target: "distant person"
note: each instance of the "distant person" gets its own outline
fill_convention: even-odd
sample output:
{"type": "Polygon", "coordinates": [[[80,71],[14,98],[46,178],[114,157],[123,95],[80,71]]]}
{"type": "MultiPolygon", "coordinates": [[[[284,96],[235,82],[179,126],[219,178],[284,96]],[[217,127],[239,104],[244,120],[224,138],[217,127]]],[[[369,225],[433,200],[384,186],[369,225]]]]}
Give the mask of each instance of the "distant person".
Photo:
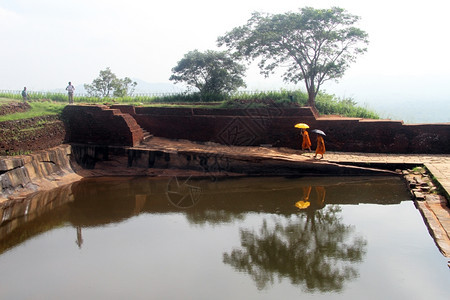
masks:
{"type": "Polygon", "coordinates": [[[67,85],[66,89],[68,92],[69,104],[73,104],[73,94],[75,89],[73,85],[72,86],[71,82],[68,82],[68,87],[67,85]]]}
{"type": "Polygon", "coordinates": [[[28,99],[28,95],[26,87],[25,86],[21,93],[23,100],[23,101],[27,101],[28,99]]]}
{"type": "Polygon", "coordinates": [[[302,129],[301,133],[303,137],[302,142],[302,150],[308,149],[311,153],[311,142],[309,136],[309,134],[306,129],[302,128],[302,129]]]}
{"type": "Polygon", "coordinates": [[[320,159],[322,159],[325,152],[326,152],[325,147],[325,145],[323,137],[320,135],[318,135],[317,138],[317,145],[314,157],[316,158],[320,153],[321,157],[320,159]]]}

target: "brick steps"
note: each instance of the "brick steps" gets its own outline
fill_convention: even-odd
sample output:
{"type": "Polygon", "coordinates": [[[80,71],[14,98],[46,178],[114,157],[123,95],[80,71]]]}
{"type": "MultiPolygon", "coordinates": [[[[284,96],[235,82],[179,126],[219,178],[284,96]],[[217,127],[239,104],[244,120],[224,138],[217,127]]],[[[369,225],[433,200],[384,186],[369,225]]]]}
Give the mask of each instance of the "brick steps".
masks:
{"type": "Polygon", "coordinates": [[[63,111],[63,117],[66,123],[66,129],[69,133],[66,137],[66,142],[71,143],[78,143],[104,145],[127,146],[135,146],[140,144],[144,138],[144,132],[141,126],[136,122],[135,118],[131,115],[118,109],[111,109],[105,105],[93,106],[88,106],[68,105],[63,111]]]}
{"type": "Polygon", "coordinates": [[[145,142],[149,140],[154,136],[147,131],[148,130],[142,129],[143,133],[143,137],[142,142],[145,142]]]}

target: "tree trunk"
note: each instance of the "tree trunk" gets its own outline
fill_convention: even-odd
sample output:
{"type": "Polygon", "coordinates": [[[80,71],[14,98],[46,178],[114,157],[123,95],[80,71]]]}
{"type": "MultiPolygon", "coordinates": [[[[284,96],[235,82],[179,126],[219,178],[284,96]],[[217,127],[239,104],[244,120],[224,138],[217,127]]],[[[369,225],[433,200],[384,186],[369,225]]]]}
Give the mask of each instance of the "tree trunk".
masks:
{"type": "Polygon", "coordinates": [[[314,77],[311,76],[311,78],[309,78],[309,81],[306,81],[306,85],[308,94],[308,106],[309,106],[315,109],[315,94],[316,96],[315,90],[314,77]]]}
{"type": "Polygon", "coordinates": [[[308,91],[308,106],[315,108],[315,95],[314,91],[308,91]]]}

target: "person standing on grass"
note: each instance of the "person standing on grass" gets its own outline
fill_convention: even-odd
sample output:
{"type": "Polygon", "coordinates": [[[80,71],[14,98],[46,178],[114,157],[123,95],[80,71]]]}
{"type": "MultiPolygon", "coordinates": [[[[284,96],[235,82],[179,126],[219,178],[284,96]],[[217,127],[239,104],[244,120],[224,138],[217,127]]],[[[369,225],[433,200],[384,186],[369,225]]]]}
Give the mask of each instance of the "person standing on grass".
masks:
{"type": "Polygon", "coordinates": [[[309,134],[305,128],[302,128],[302,129],[301,133],[303,138],[302,141],[302,151],[306,149],[308,149],[311,153],[311,142],[309,136],[309,134]]]}
{"type": "Polygon", "coordinates": [[[67,85],[66,89],[68,92],[69,104],[73,104],[73,94],[75,89],[73,85],[72,86],[71,82],[68,82],[68,87],[67,85]]]}
{"type": "Polygon", "coordinates": [[[23,98],[23,101],[27,101],[28,99],[28,95],[26,87],[24,87],[23,92],[22,90],[21,94],[23,98]]]}

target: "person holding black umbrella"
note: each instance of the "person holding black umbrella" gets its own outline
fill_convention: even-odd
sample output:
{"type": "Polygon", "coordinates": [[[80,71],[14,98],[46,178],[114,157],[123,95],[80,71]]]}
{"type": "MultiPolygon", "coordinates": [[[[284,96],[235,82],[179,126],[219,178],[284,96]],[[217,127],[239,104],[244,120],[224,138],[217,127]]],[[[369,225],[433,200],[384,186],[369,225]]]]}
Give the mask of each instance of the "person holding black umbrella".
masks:
{"type": "Polygon", "coordinates": [[[315,153],[314,158],[317,158],[318,155],[321,155],[320,159],[322,159],[324,156],[325,151],[326,153],[325,145],[323,137],[327,135],[321,130],[315,129],[311,131],[314,132],[318,134],[317,139],[317,145],[315,153]]]}

